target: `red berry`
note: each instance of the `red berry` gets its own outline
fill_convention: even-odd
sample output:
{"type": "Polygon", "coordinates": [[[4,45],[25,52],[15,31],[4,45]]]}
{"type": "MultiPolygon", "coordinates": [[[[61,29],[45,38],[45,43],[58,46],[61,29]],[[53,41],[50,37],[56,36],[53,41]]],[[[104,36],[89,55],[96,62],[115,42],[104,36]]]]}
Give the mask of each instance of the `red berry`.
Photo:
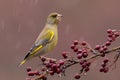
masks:
{"type": "Polygon", "coordinates": [[[61,65],[58,63],[56,65],[57,68],[60,68],[61,65]]]}
{"type": "Polygon", "coordinates": [[[111,44],[110,40],[109,42],[108,40],[106,43],[106,46],[110,46],[111,44]]]}
{"type": "Polygon", "coordinates": [[[83,53],[87,53],[87,49],[83,49],[82,52],[83,53]]]}
{"type": "Polygon", "coordinates": [[[78,45],[79,42],[76,40],[74,40],[74,45],[78,45]]]}
{"type": "Polygon", "coordinates": [[[101,53],[105,52],[104,51],[103,47],[101,47],[99,51],[101,53]]]}
{"type": "Polygon", "coordinates": [[[43,57],[41,58],[42,62],[45,62],[47,60],[45,59],[47,58],[43,57]]]}
{"type": "Polygon", "coordinates": [[[50,75],[54,75],[54,71],[49,71],[50,75]]]}
{"type": "Polygon", "coordinates": [[[88,55],[88,53],[82,53],[82,55],[85,59],[88,55]]]}
{"type": "Polygon", "coordinates": [[[99,50],[100,49],[100,45],[96,45],[95,48],[95,50],[99,50]]]}
{"type": "Polygon", "coordinates": [[[115,37],[118,37],[120,34],[117,32],[114,33],[115,37]]]}
{"type": "Polygon", "coordinates": [[[89,66],[88,68],[87,66],[84,71],[87,72],[90,70],[89,66]]]}
{"type": "Polygon", "coordinates": [[[80,79],[80,74],[77,73],[74,77],[76,79],[80,79]]]}
{"type": "Polygon", "coordinates": [[[101,64],[102,67],[106,67],[106,64],[104,63],[101,64]]]}
{"type": "Polygon", "coordinates": [[[71,45],[71,49],[74,49],[76,46],[75,45],[71,45]]]}
{"type": "Polygon", "coordinates": [[[107,67],[104,68],[104,73],[107,73],[109,70],[109,68],[107,67]]]}
{"type": "Polygon", "coordinates": [[[26,68],[27,72],[31,71],[32,68],[30,67],[28,67],[26,68]]]}
{"type": "Polygon", "coordinates": [[[80,61],[79,63],[80,65],[84,64],[84,61],[80,61]]]}
{"type": "Polygon", "coordinates": [[[103,72],[104,70],[104,68],[100,68],[100,70],[98,71],[103,72]]]}
{"type": "Polygon", "coordinates": [[[34,71],[34,74],[36,75],[40,75],[38,70],[34,71]]]}
{"type": "Polygon", "coordinates": [[[83,58],[82,57],[82,54],[78,54],[77,57],[79,59],[83,58]]]}
{"type": "Polygon", "coordinates": [[[59,68],[57,68],[56,73],[59,74],[63,71],[59,68]]]}
{"type": "Polygon", "coordinates": [[[63,60],[59,60],[59,64],[62,65],[64,65],[64,61],[63,60]]]}
{"type": "Polygon", "coordinates": [[[113,36],[112,32],[111,34],[108,34],[109,39],[110,38],[114,37],[113,36]]]}
{"type": "Polygon", "coordinates": [[[26,74],[28,74],[28,76],[34,76],[34,71],[30,71],[26,74]]]}
{"type": "Polygon", "coordinates": [[[107,41],[111,42],[114,41],[110,38],[108,38],[107,41]]]}
{"type": "Polygon", "coordinates": [[[66,52],[63,52],[62,54],[63,58],[67,58],[68,57],[66,52]]]}
{"type": "Polygon", "coordinates": [[[55,69],[56,67],[57,69],[57,65],[56,64],[52,64],[51,68],[55,69]]]}
{"type": "Polygon", "coordinates": [[[91,62],[86,62],[86,65],[89,67],[91,64],[91,62]]]}
{"type": "Polygon", "coordinates": [[[109,62],[109,59],[106,58],[106,60],[105,58],[103,62],[105,63],[109,62]]]}
{"type": "Polygon", "coordinates": [[[109,29],[108,28],[107,33],[111,33],[112,31],[113,30],[109,29]]]}
{"type": "Polygon", "coordinates": [[[44,71],[47,69],[44,67],[43,66],[41,70],[44,71]]]}
{"type": "Polygon", "coordinates": [[[77,54],[82,53],[82,50],[80,49],[78,49],[77,54]]]}
{"type": "Polygon", "coordinates": [[[77,52],[78,50],[77,46],[75,49],[74,47],[74,52],[77,52]]]}
{"type": "Polygon", "coordinates": [[[50,68],[52,64],[53,63],[47,63],[44,65],[48,68],[50,68]]]}
{"type": "Polygon", "coordinates": [[[106,51],[107,50],[107,46],[103,46],[103,50],[106,51]]]}
{"type": "Polygon", "coordinates": [[[87,44],[86,41],[82,41],[81,44],[81,45],[85,46],[87,44]]]}
{"type": "Polygon", "coordinates": [[[82,63],[82,67],[85,68],[86,66],[85,62],[83,65],[82,63]]]}

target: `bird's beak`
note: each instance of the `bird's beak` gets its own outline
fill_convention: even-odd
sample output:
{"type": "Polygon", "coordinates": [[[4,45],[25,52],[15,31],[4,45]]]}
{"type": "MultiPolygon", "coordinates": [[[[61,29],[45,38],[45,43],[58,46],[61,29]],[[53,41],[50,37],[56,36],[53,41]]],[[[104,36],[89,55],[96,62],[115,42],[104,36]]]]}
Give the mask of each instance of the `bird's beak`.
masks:
{"type": "Polygon", "coordinates": [[[61,17],[64,17],[60,14],[57,15],[57,20],[61,21],[61,17]]]}

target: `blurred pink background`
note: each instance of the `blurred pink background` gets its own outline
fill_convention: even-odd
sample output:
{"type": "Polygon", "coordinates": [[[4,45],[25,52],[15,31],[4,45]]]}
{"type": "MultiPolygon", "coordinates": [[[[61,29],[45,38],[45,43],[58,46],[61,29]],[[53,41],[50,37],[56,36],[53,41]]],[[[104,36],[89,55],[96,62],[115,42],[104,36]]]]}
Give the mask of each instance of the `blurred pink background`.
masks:
{"type": "MultiPolygon", "coordinates": [[[[33,43],[36,39],[42,28],[43,28],[46,21],[46,18],[50,12],[57,12],[62,14],[63,18],[59,26],[59,41],[57,46],[54,51],[53,51],[45,56],[50,57],[52,57],[60,59],[61,58],[61,54],[59,54],[63,51],[68,51],[72,41],[73,40],[77,39],[78,40],[85,40],[87,41],[93,46],[97,44],[101,44],[105,42],[107,36],[105,31],[109,28],[116,29],[120,29],[120,0],[0,0],[0,56],[0,64],[1,62],[0,69],[0,76],[1,80],[25,80],[27,76],[26,73],[25,68],[30,65],[34,67],[35,67],[39,68],[38,64],[40,64],[40,60],[37,58],[35,58],[29,61],[24,65],[22,67],[18,67],[19,64],[24,57],[26,52],[29,50],[33,43]]],[[[100,60],[97,60],[93,65],[93,66],[87,76],[82,78],[82,79],[87,80],[119,80],[120,78],[119,74],[120,72],[120,65],[119,61],[118,61],[116,69],[112,69],[109,73],[105,74],[98,71],[100,67],[100,60]]],[[[79,69],[79,66],[73,66],[72,68],[67,70],[66,77],[64,77],[57,79],[58,77],[59,76],[51,77],[47,80],[74,80],[73,76],[72,76],[75,71],[76,73],[79,69]]],[[[113,46],[117,46],[120,45],[120,39],[118,39],[114,44],[113,46]]]]}

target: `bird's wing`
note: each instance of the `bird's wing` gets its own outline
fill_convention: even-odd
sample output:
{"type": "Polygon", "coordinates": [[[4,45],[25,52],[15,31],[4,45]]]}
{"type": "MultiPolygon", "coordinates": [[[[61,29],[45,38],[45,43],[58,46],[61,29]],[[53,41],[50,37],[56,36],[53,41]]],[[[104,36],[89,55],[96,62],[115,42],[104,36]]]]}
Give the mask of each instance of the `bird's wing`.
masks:
{"type": "Polygon", "coordinates": [[[48,44],[50,42],[51,42],[54,36],[54,32],[51,30],[47,30],[41,37],[37,37],[40,39],[37,39],[37,40],[34,44],[33,46],[25,57],[24,60],[30,56],[35,54],[37,52],[42,48],[48,44]]]}

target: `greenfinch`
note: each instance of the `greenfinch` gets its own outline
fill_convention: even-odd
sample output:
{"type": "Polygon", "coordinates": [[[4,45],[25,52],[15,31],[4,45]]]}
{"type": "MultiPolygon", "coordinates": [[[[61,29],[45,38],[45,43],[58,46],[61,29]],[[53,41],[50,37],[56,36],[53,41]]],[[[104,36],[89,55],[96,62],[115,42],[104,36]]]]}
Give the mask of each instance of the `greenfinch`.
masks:
{"type": "Polygon", "coordinates": [[[44,28],[43,28],[42,32],[41,32],[33,45],[33,47],[32,47],[24,58],[24,60],[19,64],[22,65],[27,61],[34,57],[38,57],[36,56],[40,57],[46,53],[47,53],[54,49],[58,41],[58,25],[61,20],[62,15],[55,12],[50,14],[49,14],[47,18],[47,21],[44,28]]]}

